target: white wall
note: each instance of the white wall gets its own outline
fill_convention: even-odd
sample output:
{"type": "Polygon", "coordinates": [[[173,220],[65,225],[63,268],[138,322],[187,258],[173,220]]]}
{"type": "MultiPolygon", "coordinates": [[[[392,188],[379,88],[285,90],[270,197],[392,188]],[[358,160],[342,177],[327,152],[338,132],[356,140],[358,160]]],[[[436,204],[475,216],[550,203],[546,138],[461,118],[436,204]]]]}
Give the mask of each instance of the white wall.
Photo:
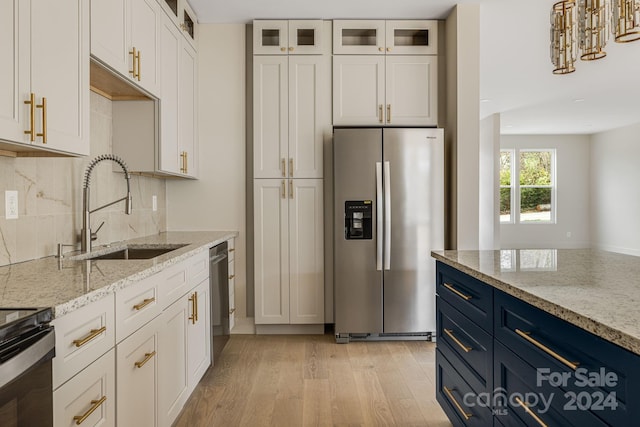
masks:
{"type": "Polygon", "coordinates": [[[478,249],[483,250],[499,249],[500,243],[499,205],[500,201],[499,189],[499,163],[498,163],[500,148],[500,114],[493,114],[480,121],[479,166],[479,245],[478,249]]]}
{"type": "Polygon", "coordinates": [[[556,149],[557,219],[556,224],[504,224],[500,225],[501,248],[578,248],[589,247],[591,239],[590,224],[590,193],[589,174],[590,152],[590,139],[588,135],[502,135],[501,142],[501,149],[514,148],[539,148],[556,149]],[[567,237],[567,233],[571,233],[571,237],[567,237]]]}
{"type": "Polygon", "coordinates": [[[235,270],[236,317],[246,317],[246,216],[245,193],[246,174],[245,155],[245,24],[204,24],[199,26],[198,66],[199,80],[199,181],[167,180],[167,229],[172,230],[238,230],[240,234],[236,241],[235,270]]]}
{"type": "Polygon", "coordinates": [[[601,249],[640,256],[640,194],[639,186],[640,180],[640,124],[591,135],[591,229],[593,246],[601,249]]]}

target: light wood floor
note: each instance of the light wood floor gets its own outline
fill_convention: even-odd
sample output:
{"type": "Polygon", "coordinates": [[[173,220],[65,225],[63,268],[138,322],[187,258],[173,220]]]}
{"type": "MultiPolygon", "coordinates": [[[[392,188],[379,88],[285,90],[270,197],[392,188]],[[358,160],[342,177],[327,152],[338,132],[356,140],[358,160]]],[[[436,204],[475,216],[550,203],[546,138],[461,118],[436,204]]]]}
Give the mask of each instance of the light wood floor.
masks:
{"type": "Polygon", "coordinates": [[[336,344],[332,335],[316,336],[275,336],[233,335],[213,368],[209,369],[189,400],[174,427],[221,426],[367,426],[382,425],[405,426],[451,426],[435,398],[435,344],[415,341],[336,344]]]}

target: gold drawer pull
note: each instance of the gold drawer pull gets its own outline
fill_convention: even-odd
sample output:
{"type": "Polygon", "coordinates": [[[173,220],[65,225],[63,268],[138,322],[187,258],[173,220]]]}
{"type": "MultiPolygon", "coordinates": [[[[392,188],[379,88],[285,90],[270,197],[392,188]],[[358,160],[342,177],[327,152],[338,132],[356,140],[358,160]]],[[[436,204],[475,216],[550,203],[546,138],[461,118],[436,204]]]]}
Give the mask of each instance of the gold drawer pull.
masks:
{"type": "Polygon", "coordinates": [[[30,136],[30,141],[33,142],[35,141],[35,110],[36,106],[35,95],[34,93],[30,93],[29,100],[25,100],[23,104],[30,105],[30,119],[29,121],[30,125],[30,129],[23,132],[30,136]]]}
{"type": "Polygon", "coordinates": [[[534,345],[557,360],[564,364],[573,370],[576,370],[579,365],[579,362],[572,362],[568,360],[546,346],[541,343],[530,336],[530,332],[526,332],[516,328],[515,331],[516,333],[530,343],[534,345]]]}
{"type": "Polygon", "coordinates": [[[74,340],[73,343],[76,347],[80,347],[84,345],[101,334],[106,331],[106,326],[104,326],[98,329],[91,329],[89,334],[85,337],[80,339],[74,340]]]}
{"type": "Polygon", "coordinates": [[[236,311],[236,308],[233,308],[229,310],[229,314],[231,315],[232,314],[236,311]]]}
{"type": "Polygon", "coordinates": [[[74,420],[76,425],[80,425],[97,409],[107,400],[106,396],[104,396],[98,400],[91,400],[91,408],[86,412],[82,415],[78,416],[74,416],[73,419],[74,420]]]}
{"type": "Polygon", "coordinates": [[[472,347],[465,346],[458,338],[453,335],[453,330],[448,329],[444,329],[444,331],[461,349],[467,353],[471,351],[472,347]]]}
{"type": "Polygon", "coordinates": [[[445,386],[442,387],[449,398],[454,404],[465,420],[469,420],[473,414],[469,413],[467,413],[457,401],[451,392],[456,389],[449,389],[445,386]]]}
{"type": "Polygon", "coordinates": [[[137,310],[141,310],[142,309],[148,305],[156,301],[155,297],[151,297],[153,298],[149,298],[145,299],[140,303],[133,306],[133,309],[137,310]]]}
{"type": "Polygon", "coordinates": [[[136,363],[134,364],[136,368],[141,368],[152,358],[156,355],[156,351],[154,351],[150,353],[145,353],[145,356],[143,360],[138,362],[134,362],[136,363]]]}
{"type": "Polygon", "coordinates": [[[192,314],[188,319],[192,321],[192,324],[195,324],[198,320],[198,304],[197,300],[198,296],[197,297],[197,292],[193,292],[195,293],[191,295],[188,300],[191,302],[192,306],[192,314]]]}
{"type": "Polygon", "coordinates": [[[229,280],[230,280],[234,279],[235,275],[233,274],[229,276],[229,280]]]}
{"type": "Polygon", "coordinates": [[[235,250],[236,249],[232,248],[227,251],[229,252],[234,252],[235,250]]]}
{"type": "Polygon", "coordinates": [[[515,397],[515,401],[521,406],[522,406],[527,413],[542,427],[547,427],[547,424],[542,421],[537,414],[528,407],[526,403],[522,401],[519,397],[515,397]]]}
{"type": "Polygon", "coordinates": [[[42,140],[43,144],[47,144],[47,99],[48,98],[44,97],[42,99],[42,103],[37,105],[36,104],[36,108],[42,109],[42,133],[37,133],[36,136],[41,137],[42,137],[42,140]]]}
{"type": "Polygon", "coordinates": [[[460,297],[467,301],[471,300],[472,298],[473,297],[465,294],[464,294],[456,289],[451,285],[447,283],[443,283],[444,286],[451,291],[460,297]]]}

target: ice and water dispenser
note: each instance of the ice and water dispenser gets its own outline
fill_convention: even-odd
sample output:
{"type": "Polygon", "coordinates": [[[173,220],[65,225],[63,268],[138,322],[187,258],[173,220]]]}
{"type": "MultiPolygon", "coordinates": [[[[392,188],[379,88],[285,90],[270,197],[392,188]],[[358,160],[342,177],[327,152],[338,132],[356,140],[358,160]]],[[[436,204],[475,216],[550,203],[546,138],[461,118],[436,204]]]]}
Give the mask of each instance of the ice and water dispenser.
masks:
{"type": "Polygon", "coordinates": [[[345,201],[345,240],[372,239],[372,200],[359,200],[357,201],[345,201]]]}

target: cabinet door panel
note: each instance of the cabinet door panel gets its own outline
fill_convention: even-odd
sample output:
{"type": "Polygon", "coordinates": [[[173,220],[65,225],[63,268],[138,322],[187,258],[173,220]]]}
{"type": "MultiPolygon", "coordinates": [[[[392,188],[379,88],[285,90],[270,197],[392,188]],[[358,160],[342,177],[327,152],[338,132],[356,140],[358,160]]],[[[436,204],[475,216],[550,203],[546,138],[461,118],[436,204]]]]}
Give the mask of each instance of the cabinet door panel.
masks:
{"type": "Polygon", "coordinates": [[[253,23],[253,54],[286,55],[288,46],[288,21],[284,20],[255,20],[253,23]]]}
{"type": "Polygon", "coordinates": [[[183,168],[181,172],[185,175],[194,177],[197,175],[196,140],[197,112],[196,105],[196,84],[197,80],[196,71],[196,54],[192,47],[183,40],[181,44],[179,62],[178,87],[178,122],[179,150],[183,155],[183,168]]]}
{"type": "Polygon", "coordinates": [[[277,178],[286,176],[288,154],[287,150],[288,144],[288,57],[265,57],[254,57],[254,178],[277,178]]]}
{"type": "Polygon", "coordinates": [[[188,380],[189,394],[191,393],[204,374],[211,362],[210,347],[210,307],[209,280],[204,280],[191,294],[196,296],[195,303],[197,316],[195,320],[188,323],[188,340],[189,346],[187,350],[188,380]]]}
{"type": "Polygon", "coordinates": [[[437,125],[437,58],[433,56],[386,56],[386,122],[391,125],[437,125]]]}
{"type": "Polygon", "coordinates": [[[289,58],[289,143],[288,147],[289,161],[289,177],[300,178],[321,178],[323,174],[323,152],[324,124],[329,120],[324,118],[328,115],[329,108],[326,99],[328,89],[328,80],[326,76],[326,59],[321,56],[295,56],[289,58]]]}
{"type": "MultiPolygon", "coordinates": [[[[43,145],[43,138],[37,136],[36,144],[48,148],[85,155],[89,153],[88,135],[89,128],[89,3],[85,0],[66,0],[53,2],[46,0],[31,0],[31,91],[35,93],[37,102],[41,104],[43,96],[47,98],[47,124],[46,128],[47,144],[43,145]]],[[[36,109],[36,128],[39,133],[43,133],[43,109],[36,109]]]]}
{"type": "Polygon", "coordinates": [[[158,167],[161,171],[179,173],[178,132],[178,79],[180,35],[173,23],[168,17],[164,17],[161,27],[161,69],[162,73],[160,111],[161,120],[160,139],[160,149],[158,155],[158,167]]]}
{"type": "Polygon", "coordinates": [[[323,20],[292,20],[288,22],[288,50],[289,54],[322,54],[323,44],[323,20]]]}
{"type": "Polygon", "coordinates": [[[358,54],[373,55],[375,54],[384,55],[385,49],[385,20],[333,20],[333,54],[358,54]]]}
{"type": "Polygon", "coordinates": [[[128,26],[128,16],[129,0],[91,0],[91,55],[99,59],[124,76],[129,76],[131,60],[129,53],[130,46],[128,45],[130,25],[128,26]]]}
{"type": "Polygon", "coordinates": [[[255,324],[289,324],[289,266],[288,258],[289,254],[288,239],[287,180],[272,179],[268,180],[254,180],[254,223],[255,267],[255,324]]]}
{"type": "Polygon", "coordinates": [[[129,49],[135,47],[140,56],[138,61],[140,77],[136,78],[136,82],[153,94],[159,94],[159,86],[160,82],[158,65],[159,39],[159,26],[161,17],[160,12],[160,8],[155,0],[131,0],[131,45],[129,49]]]}
{"type": "Polygon", "coordinates": [[[438,46],[437,21],[433,20],[398,20],[396,21],[386,21],[386,54],[436,55],[438,46]]]}
{"type": "Polygon", "coordinates": [[[333,125],[380,125],[384,119],[383,111],[385,102],[384,91],[384,70],[385,58],[381,56],[334,56],[333,75],[333,125]]]}
{"type": "Polygon", "coordinates": [[[289,264],[290,272],[290,324],[315,324],[324,323],[324,270],[323,195],[323,181],[319,179],[309,180],[290,180],[289,205],[289,236],[290,260],[289,264]]]}

